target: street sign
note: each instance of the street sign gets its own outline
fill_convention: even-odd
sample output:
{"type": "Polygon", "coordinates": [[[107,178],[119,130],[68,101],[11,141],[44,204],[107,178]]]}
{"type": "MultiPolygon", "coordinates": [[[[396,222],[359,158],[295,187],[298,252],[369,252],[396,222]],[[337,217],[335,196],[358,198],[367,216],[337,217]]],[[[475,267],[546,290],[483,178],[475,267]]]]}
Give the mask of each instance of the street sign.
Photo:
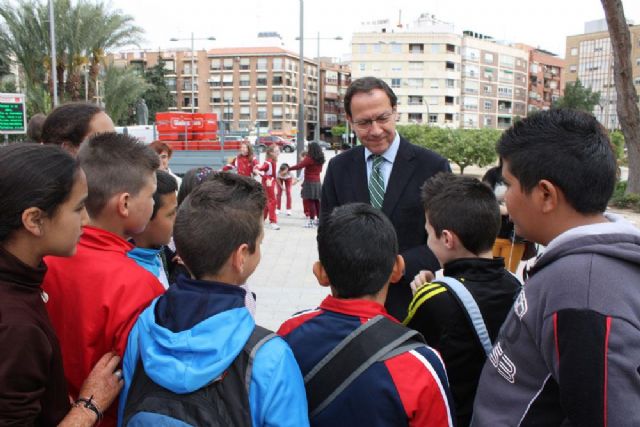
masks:
{"type": "Polygon", "coordinates": [[[0,134],[25,134],[27,121],[26,122],[25,94],[0,93],[0,134]]]}

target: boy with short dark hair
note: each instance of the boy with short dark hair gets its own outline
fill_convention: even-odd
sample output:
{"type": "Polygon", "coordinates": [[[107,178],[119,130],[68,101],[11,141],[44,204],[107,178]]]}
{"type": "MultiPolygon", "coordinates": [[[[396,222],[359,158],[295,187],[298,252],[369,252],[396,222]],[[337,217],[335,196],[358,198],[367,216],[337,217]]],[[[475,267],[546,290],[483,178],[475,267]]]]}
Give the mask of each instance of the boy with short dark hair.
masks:
{"type": "MultiPolygon", "coordinates": [[[[122,357],[126,345],[128,334],[137,316],[153,299],[165,290],[153,275],[139,266],[125,254],[134,247],[126,239],[144,230],[153,211],[153,195],[156,189],[156,170],[160,162],[155,152],[134,138],[114,133],[103,133],[82,144],[78,157],[79,162],[87,177],[88,191],[86,206],[90,218],[89,225],[84,227],[76,254],[69,258],[49,257],[45,259],[48,269],[42,286],[48,295],[47,309],[60,343],[70,393],[77,398],[82,383],[103,353],[114,350],[122,357]]],[[[116,425],[115,409],[110,409],[105,415],[105,425],[116,425]]]]}
{"type": "Polygon", "coordinates": [[[315,426],[395,426],[399,425],[420,426],[453,426],[453,418],[446,374],[440,357],[414,332],[402,326],[385,311],[384,304],[390,282],[397,280],[403,274],[404,262],[398,251],[397,237],[392,224],[381,211],[366,204],[357,203],[335,208],[318,229],[318,243],[319,261],[314,264],[313,270],[321,286],[330,287],[332,296],[328,296],[317,309],[297,314],[282,325],[278,332],[291,346],[305,378],[311,423],[315,426]]]}
{"type": "Polygon", "coordinates": [[[225,172],[213,176],[196,188],[180,205],[174,227],[174,235],[177,251],[193,278],[180,276],[165,294],[155,300],[141,315],[130,335],[124,362],[125,387],[121,395],[119,419],[124,425],[157,425],[168,418],[178,419],[191,425],[214,425],[215,408],[235,422],[215,420],[226,425],[283,426],[308,426],[304,388],[300,372],[290,348],[278,337],[255,325],[251,309],[253,297],[242,286],[255,270],[261,258],[260,246],[264,235],[262,215],[266,201],[261,185],[251,178],[225,172]],[[198,422],[193,421],[196,411],[187,409],[204,401],[198,422]]]}
{"type": "Polygon", "coordinates": [[[500,226],[499,206],[491,189],[477,179],[441,173],[426,182],[422,188],[422,198],[425,211],[428,245],[444,269],[445,280],[455,280],[464,288],[477,307],[489,341],[481,342],[473,325],[469,320],[470,315],[455,291],[441,281],[436,280],[431,283],[415,283],[423,286],[417,291],[409,307],[409,313],[404,323],[424,336],[428,344],[440,352],[446,367],[456,408],[457,426],[468,426],[470,422],[474,397],[482,368],[487,354],[484,347],[490,348],[521,287],[517,279],[505,269],[503,258],[492,259],[492,246],[500,226]]]}
{"type": "Polygon", "coordinates": [[[523,290],[508,316],[482,373],[474,408],[474,426],[607,426],[640,426],[640,378],[638,371],[640,356],[640,299],[638,289],[640,278],[640,232],[626,221],[604,213],[616,182],[616,161],[606,131],[591,114],[561,109],[540,112],[517,123],[503,134],[497,147],[503,166],[502,174],[508,188],[504,198],[518,235],[546,246],[533,268],[523,290]]]}
{"type": "Polygon", "coordinates": [[[153,196],[154,204],[150,220],[144,231],[133,235],[133,242],[137,246],[126,254],[136,262],[136,263],[150,272],[158,279],[166,290],[170,284],[169,279],[170,275],[169,268],[172,264],[170,259],[166,260],[165,251],[166,245],[170,244],[177,208],[177,193],[178,187],[177,182],[171,174],[162,170],[156,170],[157,188],[153,196]]]}

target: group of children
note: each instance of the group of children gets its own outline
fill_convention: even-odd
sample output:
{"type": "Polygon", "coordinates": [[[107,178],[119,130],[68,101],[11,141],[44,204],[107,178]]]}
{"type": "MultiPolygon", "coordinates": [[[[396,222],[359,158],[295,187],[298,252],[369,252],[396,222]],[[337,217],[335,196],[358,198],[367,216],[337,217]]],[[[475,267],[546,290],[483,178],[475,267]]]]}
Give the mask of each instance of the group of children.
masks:
{"type": "MultiPolygon", "coordinates": [[[[440,174],[425,183],[422,189],[428,244],[443,268],[442,277],[421,271],[412,284],[415,294],[406,319],[394,319],[383,308],[388,290],[405,273],[394,228],[382,212],[365,203],[337,207],[317,229],[318,260],[312,267],[317,280],[331,292],[318,308],[296,314],[282,324],[276,335],[254,324],[255,296],[245,285],[260,262],[264,218],[271,187],[246,176],[200,168],[187,173],[177,195],[171,175],[160,172],[157,153],[127,136],[103,132],[82,143],[76,160],[57,147],[21,144],[0,148],[0,244],[0,342],[4,350],[0,366],[0,418],[33,424],[90,425],[104,417],[104,425],[242,425],[314,426],[355,425],[390,426],[637,425],[640,421],[637,334],[640,322],[635,284],[640,276],[640,232],[629,224],[603,214],[615,183],[615,161],[604,130],[591,115],[560,109],[525,118],[504,134],[498,145],[506,188],[505,200],[518,235],[546,246],[525,287],[505,268],[503,259],[492,257],[492,247],[501,224],[499,205],[492,189],[474,178],[440,174]],[[185,271],[172,280],[167,260],[185,271]],[[173,234],[175,254],[162,250],[173,234]],[[119,392],[119,403],[106,410],[119,392]]],[[[311,153],[293,168],[308,169],[323,163],[311,153]]],[[[275,173],[276,148],[267,167],[254,166],[254,171],[275,173]]]]}
{"type": "Polygon", "coordinates": [[[278,168],[279,147],[275,145],[267,147],[265,151],[265,161],[260,165],[249,142],[243,142],[240,147],[240,152],[221,170],[226,171],[233,171],[240,175],[248,177],[259,175],[267,197],[267,201],[264,212],[264,220],[269,219],[271,229],[279,230],[278,215],[282,210],[282,197],[284,193],[286,200],[286,215],[291,216],[291,188],[297,181],[292,171],[304,170],[304,177],[301,193],[304,213],[307,220],[305,227],[310,228],[318,225],[319,221],[321,190],[320,176],[325,159],[322,149],[318,143],[314,142],[309,143],[306,151],[301,154],[301,161],[293,166],[283,162],[278,168]]]}

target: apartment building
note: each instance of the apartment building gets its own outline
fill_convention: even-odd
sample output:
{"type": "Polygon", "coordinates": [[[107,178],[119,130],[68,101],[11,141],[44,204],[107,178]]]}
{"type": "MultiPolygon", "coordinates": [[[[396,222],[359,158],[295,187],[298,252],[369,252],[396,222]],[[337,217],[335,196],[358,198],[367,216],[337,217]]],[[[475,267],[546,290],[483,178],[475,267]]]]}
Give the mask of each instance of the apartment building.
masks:
{"type": "Polygon", "coordinates": [[[529,53],[529,64],[528,107],[527,111],[530,112],[549,109],[555,101],[563,95],[564,91],[565,77],[566,71],[564,59],[560,58],[555,54],[542,49],[523,44],[516,44],[517,47],[526,51],[529,53]]]}
{"type": "MultiPolygon", "coordinates": [[[[299,55],[279,47],[253,47],[249,48],[226,48],[195,51],[193,71],[191,50],[122,52],[112,56],[115,63],[121,65],[135,65],[142,68],[151,67],[162,61],[167,72],[166,82],[174,99],[172,110],[191,111],[193,106],[196,112],[216,112],[221,122],[221,127],[234,132],[253,132],[292,135],[297,131],[298,101],[299,55]],[[192,74],[194,83],[192,89],[192,74]]],[[[344,85],[349,83],[348,67],[326,63],[319,71],[318,62],[305,58],[303,76],[304,105],[307,136],[311,135],[318,124],[318,94],[321,81],[325,83],[322,92],[324,101],[321,105],[329,116],[319,121],[338,124],[342,112],[335,104],[343,95],[344,85]]]]}
{"type": "Polygon", "coordinates": [[[352,44],[352,78],[372,75],[382,78],[391,86],[398,97],[398,124],[426,123],[430,125],[457,128],[509,128],[515,116],[526,116],[528,55],[525,51],[496,42],[490,38],[473,32],[454,33],[454,25],[437,20],[433,15],[423,14],[412,24],[405,27],[393,26],[386,21],[376,21],[375,25],[353,35],[352,44]]]}
{"type": "MultiPolygon", "coordinates": [[[[585,29],[583,34],[568,36],[566,40],[566,83],[572,83],[579,79],[584,86],[600,93],[600,103],[594,107],[593,113],[602,124],[609,129],[620,129],[616,108],[617,97],[614,80],[613,71],[614,64],[610,38],[605,20],[598,20],[585,23],[585,29]]],[[[640,26],[630,24],[629,28],[631,35],[632,50],[631,51],[632,73],[636,89],[640,92],[640,26]]]]}

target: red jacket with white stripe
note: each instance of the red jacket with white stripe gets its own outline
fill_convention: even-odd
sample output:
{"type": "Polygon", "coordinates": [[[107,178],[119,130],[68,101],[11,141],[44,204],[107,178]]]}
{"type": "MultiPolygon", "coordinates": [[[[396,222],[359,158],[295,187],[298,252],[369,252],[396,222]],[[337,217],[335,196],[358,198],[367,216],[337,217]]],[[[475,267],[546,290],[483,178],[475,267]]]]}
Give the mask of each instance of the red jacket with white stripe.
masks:
{"type": "MultiPolygon", "coordinates": [[[[445,369],[439,355],[429,347],[425,346],[372,365],[353,382],[330,404],[311,421],[311,426],[331,426],[340,425],[376,427],[395,426],[445,427],[453,425],[453,413],[445,369]]],[[[363,323],[376,316],[381,314],[395,321],[380,304],[367,300],[347,300],[327,296],[318,309],[301,313],[291,318],[282,325],[278,332],[291,347],[304,377],[328,352],[335,348],[344,338],[363,323]]]]}

